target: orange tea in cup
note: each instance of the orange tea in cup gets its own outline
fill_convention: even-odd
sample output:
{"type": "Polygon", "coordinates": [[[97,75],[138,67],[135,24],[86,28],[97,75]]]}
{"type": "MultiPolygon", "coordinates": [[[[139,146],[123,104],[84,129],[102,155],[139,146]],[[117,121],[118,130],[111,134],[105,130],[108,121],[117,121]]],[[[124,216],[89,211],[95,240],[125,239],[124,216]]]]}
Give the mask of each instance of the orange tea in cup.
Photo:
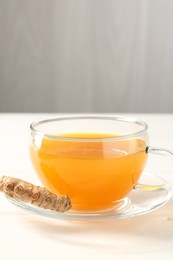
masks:
{"type": "MultiPolygon", "coordinates": [[[[42,121],[31,127],[32,133],[32,140],[30,146],[30,153],[33,165],[39,178],[45,187],[54,193],[59,194],[68,195],[71,200],[73,209],[86,210],[96,210],[109,209],[116,205],[127,196],[137,182],[144,168],[147,158],[146,148],[147,142],[147,137],[144,132],[140,135],[136,131],[134,135],[134,123],[132,128],[131,122],[125,122],[120,119],[116,121],[110,118],[90,117],[72,117],[70,118],[62,118],[42,121]]],[[[139,132],[143,125],[142,123],[137,125],[139,132]]]]}

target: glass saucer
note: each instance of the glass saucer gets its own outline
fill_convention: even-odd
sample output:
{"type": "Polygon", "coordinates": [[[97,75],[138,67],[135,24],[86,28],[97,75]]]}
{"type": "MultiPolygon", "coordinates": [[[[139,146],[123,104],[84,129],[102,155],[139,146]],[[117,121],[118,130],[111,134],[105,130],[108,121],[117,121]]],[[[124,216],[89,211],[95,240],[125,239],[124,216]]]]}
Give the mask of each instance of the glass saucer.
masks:
{"type": "MultiPolygon", "coordinates": [[[[128,218],[148,213],[152,211],[157,209],[167,203],[172,196],[173,191],[172,187],[165,185],[165,189],[154,191],[150,191],[132,190],[128,197],[121,201],[118,207],[115,207],[105,211],[89,212],[85,211],[79,211],[72,209],[66,212],[62,213],[55,212],[50,210],[39,208],[27,203],[24,203],[19,200],[11,198],[12,197],[6,196],[6,197],[11,203],[29,212],[46,217],[65,220],[80,221],[96,221],[110,219],[117,219],[128,218]]],[[[160,177],[145,171],[139,181],[140,183],[153,185],[157,185],[162,184],[167,182],[160,177]]]]}

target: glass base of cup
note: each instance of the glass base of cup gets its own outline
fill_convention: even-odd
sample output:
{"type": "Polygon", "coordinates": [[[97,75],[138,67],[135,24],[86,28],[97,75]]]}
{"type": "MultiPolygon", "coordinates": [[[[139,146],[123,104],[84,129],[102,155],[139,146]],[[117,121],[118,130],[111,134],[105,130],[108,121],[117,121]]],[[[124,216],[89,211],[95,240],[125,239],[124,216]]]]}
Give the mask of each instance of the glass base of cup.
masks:
{"type": "Polygon", "coordinates": [[[131,203],[130,199],[126,197],[126,198],[120,200],[115,202],[113,207],[96,210],[86,210],[74,208],[73,208],[69,211],[73,214],[110,214],[114,212],[114,213],[117,212],[119,213],[122,212],[128,208],[131,204],[131,203]]]}

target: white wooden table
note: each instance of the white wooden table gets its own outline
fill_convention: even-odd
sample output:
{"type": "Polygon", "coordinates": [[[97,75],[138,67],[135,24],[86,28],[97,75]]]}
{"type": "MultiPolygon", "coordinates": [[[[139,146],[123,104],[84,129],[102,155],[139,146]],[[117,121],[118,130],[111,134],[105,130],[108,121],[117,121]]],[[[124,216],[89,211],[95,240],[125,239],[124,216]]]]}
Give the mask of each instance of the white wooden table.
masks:
{"type": "MultiPolygon", "coordinates": [[[[87,223],[72,222],[52,219],[31,214],[9,203],[2,193],[0,196],[0,259],[7,259],[11,260],[18,259],[99,259],[133,259],[173,259],[173,201],[172,199],[163,207],[147,214],[129,219],[114,220],[101,222],[87,223]]],[[[28,151],[29,135],[29,124],[34,120],[57,116],[57,114],[0,114],[0,169],[1,175],[12,175],[32,182],[39,183],[31,164],[28,151]]],[[[149,125],[150,145],[169,148],[173,150],[173,114],[138,114],[129,116],[134,116],[144,120],[149,125]]],[[[153,157],[148,166],[168,180],[173,180],[173,161],[164,158],[156,161],[153,157]]]]}

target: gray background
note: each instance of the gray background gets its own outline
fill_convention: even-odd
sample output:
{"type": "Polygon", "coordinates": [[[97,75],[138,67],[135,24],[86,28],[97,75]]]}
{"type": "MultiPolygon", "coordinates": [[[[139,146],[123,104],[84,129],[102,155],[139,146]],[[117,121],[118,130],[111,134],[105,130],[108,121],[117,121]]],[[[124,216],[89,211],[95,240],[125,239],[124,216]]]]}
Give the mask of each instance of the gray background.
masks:
{"type": "Polygon", "coordinates": [[[0,112],[135,112],[173,112],[173,0],[167,0],[46,0],[0,0],[0,112]]]}

